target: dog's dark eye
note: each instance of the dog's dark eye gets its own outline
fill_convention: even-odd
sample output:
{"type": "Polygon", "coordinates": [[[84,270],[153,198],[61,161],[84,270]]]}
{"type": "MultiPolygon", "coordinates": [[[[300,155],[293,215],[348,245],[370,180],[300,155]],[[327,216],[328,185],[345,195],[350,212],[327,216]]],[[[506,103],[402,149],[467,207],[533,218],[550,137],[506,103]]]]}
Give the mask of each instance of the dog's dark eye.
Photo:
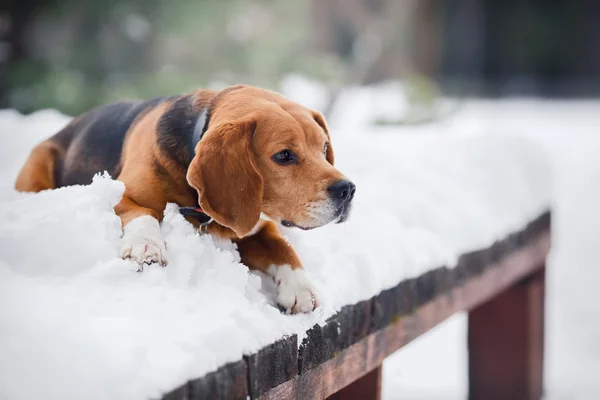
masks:
{"type": "Polygon", "coordinates": [[[277,153],[272,157],[275,162],[281,165],[289,164],[297,162],[295,154],[289,150],[284,150],[278,153],[277,153]]]}
{"type": "Polygon", "coordinates": [[[327,155],[326,154],[328,149],[329,143],[327,143],[324,145],[323,154],[327,155]]]}

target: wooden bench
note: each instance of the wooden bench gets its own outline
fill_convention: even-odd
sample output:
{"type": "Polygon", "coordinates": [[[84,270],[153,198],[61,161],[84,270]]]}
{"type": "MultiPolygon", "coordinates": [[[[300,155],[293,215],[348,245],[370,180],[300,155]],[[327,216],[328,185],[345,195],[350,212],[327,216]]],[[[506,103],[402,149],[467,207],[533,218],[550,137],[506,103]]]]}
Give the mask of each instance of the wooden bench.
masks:
{"type": "Polygon", "coordinates": [[[540,399],[543,388],[544,299],[545,261],[550,248],[550,212],[545,212],[522,229],[490,247],[462,255],[455,268],[440,267],[414,279],[408,279],[370,299],[344,308],[323,326],[314,326],[299,346],[296,335],[284,338],[237,362],[231,363],[203,377],[193,380],[165,395],[164,400],[203,399],[244,399],[249,398],[272,399],[377,399],[381,397],[382,363],[386,357],[457,312],[468,311],[469,399],[540,399]]]}

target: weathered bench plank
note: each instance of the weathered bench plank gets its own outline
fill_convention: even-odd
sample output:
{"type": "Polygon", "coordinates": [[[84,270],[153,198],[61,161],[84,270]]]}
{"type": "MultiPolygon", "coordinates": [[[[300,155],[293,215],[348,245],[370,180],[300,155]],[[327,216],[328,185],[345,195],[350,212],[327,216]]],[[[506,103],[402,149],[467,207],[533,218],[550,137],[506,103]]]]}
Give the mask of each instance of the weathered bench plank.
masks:
{"type": "Polygon", "coordinates": [[[296,334],[288,337],[281,339],[263,348],[256,353],[244,357],[248,368],[248,387],[250,397],[255,398],[273,386],[280,384],[293,378],[298,375],[298,342],[296,334]]]}
{"type": "Polygon", "coordinates": [[[406,280],[368,300],[346,306],[323,326],[317,325],[310,329],[298,349],[296,336],[285,338],[213,373],[192,381],[167,395],[168,399],[230,398],[303,399],[324,398],[334,395],[336,399],[357,398],[354,394],[371,393],[358,398],[378,398],[381,394],[381,364],[386,357],[458,311],[472,311],[470,315],[470,390],[472,398],[490,398],[491,391],[508,379],[516,382],[511,394],[526,393],[509,398],[538,398],[542,388],[543,312],[543,267],[550,246],[550,213],[546,212],[532,222],[523,230],[512,234],[488,248],[468,253],[460,257],[456,267],[451,269],[443,267],[432,270],[416,278],[406,280]],[[494,343],[500,343],[502,348],[513,346],[520,354],[503,363],[511,372],[492,380],[494,364],[491,360],[510,353],[491,349],[494,343]],[[490,313],[502,316],[495,322],[488,321],[490,313]],[[511,320],[511,328],[506,330],[507,320],[511,320]]]}
{"type": "Polygon", "coordinates": [[[380,366],[344,388],[327,398],[333,400],[377,400],[381,398],[382,392],[382,366],[380,366]]]}
{"type": "Polygon", "coordinates": [[[543,389],[544,304],[545,276],[545,268],[541,268],[497,296],[470,311],[468,322],[469,367],[469,399],[499,400],[504,399],[521,400],[541,398],[543,389]]]}
{"type": "Polygon", "coordinates": [[[391,354],[444,320],[456,312],[469,310],[496,296],[520,280],[540,270],[543,266],[550,247],[550,231],[546,229],[531,238],[520,248],[499,261],[486,266],[479,275],[474,276],[443,294],[416,308],[414,312],[400,317],[390,325],[373,333],[339,353],[334,357],[302,373],[295,378],[273,388],[262,395],[262,399],[303,398],[325,398],[337,392],[368,373],[380,367],[385,357],[391,354]]]}
{"type": "Polygon", "coordinates": [[[192,400],[219,399],[246,400],[248,395],[247,378],[247,364],[242,360],[227,364],[215,371],[201,378],[192,380],[163,396],[163,400],[192,400]]]}

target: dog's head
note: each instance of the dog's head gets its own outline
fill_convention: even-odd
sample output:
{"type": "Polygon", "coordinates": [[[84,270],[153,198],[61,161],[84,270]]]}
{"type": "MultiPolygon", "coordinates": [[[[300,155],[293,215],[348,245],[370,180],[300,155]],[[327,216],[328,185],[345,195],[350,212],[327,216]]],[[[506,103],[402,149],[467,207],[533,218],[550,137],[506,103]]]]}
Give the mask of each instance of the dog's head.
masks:
{"type": "Polygon", "coordinates": [[[285,226],[312,229],[334,221],[341,222],[347,219],[356,187],[334,167],[334,154],[326,124],[322,115],[299,105],[276,93],[251,87],[238,87],[220,92],[213,103],[209,127],[195,149],[196,153],[187,172],[188,183],[198,191],[200,207],[221,225],[231,228],[240,238],[252,231],[262,216],[278,222],[285,226]]]}

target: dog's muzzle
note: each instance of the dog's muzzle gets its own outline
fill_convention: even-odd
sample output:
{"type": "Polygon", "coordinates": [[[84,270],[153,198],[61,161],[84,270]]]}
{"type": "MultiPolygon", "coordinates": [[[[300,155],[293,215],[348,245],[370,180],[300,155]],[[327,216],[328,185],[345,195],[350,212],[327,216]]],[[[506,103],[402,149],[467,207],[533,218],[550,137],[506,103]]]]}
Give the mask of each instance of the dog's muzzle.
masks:
{"type": "Polygon", "coordinates": [[[336,207],[336,215],[337,223],[344,222],[348,218],[351,206],[351,202],[356,191],[356,186],[351,181],[345,180],[339,180],[332,184],[327,190],[336,207]]]}

